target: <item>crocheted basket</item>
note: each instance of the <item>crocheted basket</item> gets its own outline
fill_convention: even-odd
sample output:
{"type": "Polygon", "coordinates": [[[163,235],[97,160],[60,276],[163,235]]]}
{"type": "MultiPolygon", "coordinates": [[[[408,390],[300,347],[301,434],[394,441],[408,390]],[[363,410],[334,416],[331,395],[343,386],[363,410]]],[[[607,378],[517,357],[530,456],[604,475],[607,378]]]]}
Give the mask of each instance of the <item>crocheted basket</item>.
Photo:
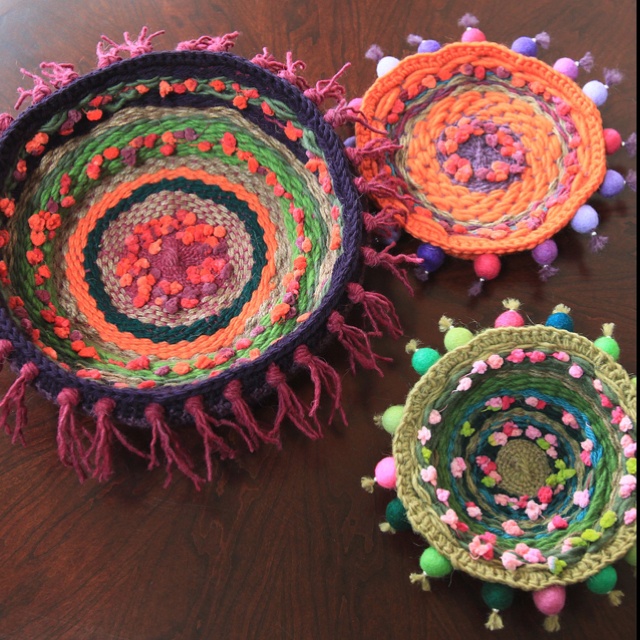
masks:
{"type": "MultiPolygon", "coordinates": [[[[550,39],[545,32],[533,38],[518,38],[510,48],[486,40],[472,15],[460,20],[465,29],[461,42],[444,45],[412,34],[408,39],[420,52],[399,61],[374,45],[366,55],[378,62],[378,77],[358,105],[366,124],[356,123],[354,158],[378,205],[394,215],[407,232],[426,243],[416,253],[424,259],[416,274],[423,279],[442,265],[445,254],[473,261],[479,281],[469,290],[472,296],[480,292],[484,281],[497,277],[501,265],[498,256],[532,249],[543,281],[556,272],[557,247],[552,237],[569,223],[578,232],[591,235],[591,249],[600,250],[608,239],[597,235],[598,212],[586,202],[596,190],[608,198],[620,192],[627,181],[635,190],[635,172],[626,177],[606,167],[606,154],[615,152],[624,144],[618,131],[603,128],[598,108],[606,100],[609,87],[622,79],[617,70],[605,70],[605,82],[591,81],[582,88],[576,84],[579,69],[590,70],[594,61],[589,53],[578,62],[563,57],[552,67],[535,57],[540,46],[547,47],[550,39]]],[[[624,146],[635,155],[635,132],[624,146]]]]}
{"type": "MultiPolygon", "coordinates": [[[[345,121],[344,90],[333,77],[312,87],[299,74],[305,65],[288,54],[286,62],[279,62],[265,50],[251,61],[228,53],[238,33],[180,43],[177,50],[154,53],[146,27],[134,41],[127,33],[123,45],[104,37],[98,48],[99,69],[79,78],[71,64],[42,63],[42,72],[52,83],[33,73],[34,89],[21,91],[17,109],[29,97],[34,105],[17,118],[0,115],[0,276],[2,283],[0,314],[0,361],[8,357],[18,377],[0,403],[0,424],[19,441],[26,422],[25,387],[28,383],[60,406],[58,441],[61,461],[74,467],[81,478],[91,475],[104,480],[111,474],[111,444],[115,439],[156,466],[162,451],[168,472],[174,464],[198,484],[200,479],[174,428],[183,425],[195,426],[202,437],[210,479],[212,453],[231,458],[239,445],[254,451],[261,442],[280,443],[280,427],[285,417],[313,439],[322,433],[316,416],[322,388],[327,389],[334,410],[340,409],[340,376],[315,354],[330,334],[348,349],[351,361],[380,371],[368,337],[386,330],[396,337],[401,333],[393,307],[385,297],[365,291],[359,283],[362,265],[383,265],[395,271],[404,258],[367,248],[361,208],[342,145],[330,124],[345,121]],[[316,388],[312,407],[305,407],[289,387],[286,376],[295,370],[308,371],[316,388]],[[273,425],[258,425],[250,405],[270,394],[277,396],[277,414],[273,425]],[[114,423],[143,428],[152,434],[149,452],[134,448],[114,423]],[[345,323],[341,310],[354,303],[361,304],[370,323],[368,331],[345,323]],[[96,417],[94,435],[76,425],[76,407],[96,417]],[[327,98],[340,101],[323,116],[317,106],[327,98]],[[7,421],[15,409],[14,427],[7,421]]],[[[367,214],[368,229],[376,229],[375,217],[367,214]]]]}
{"type": "Polygon", "coordinates": [[[494,327],[474,335],[465,327],[454,327],[446,317],[440,321],[447,353],[441,357],[435,349],[409,344],[414,369],[422,376],[402,405],[391,407],[379,418],[383,427],[393,435],[393,455],[382,460],[376,468],[375,479],[363,478],[363,487],[372,490],[374,482],[398,492],[389,505],[383,530],[415,530],[429,545],[420,558],[421,572],[411,577],[428,591],[430,578],[444,577],[455,568],[483,581],[483,598],[492,611],[487,628],[503,628],[499,612],[510,605],[514,588],[533,592],[534,603],[546,616],[545,629],[558,630],[558,615],[565,601],[565,586],[584,581],[592,592],[608,595],[613,604],[620,604],[621,593],[614,590],[617,576],[613,563],[624,555],[635,565],[636,517],[636,388],[634,379],[616,362],[620,350],[612,335],[613,325],[604,325],[604,335],[593,342],[573,332],[573,322],[563,304],[555,308],[544,325],[526,326],[516,301],[508,300],[494,327]]]}

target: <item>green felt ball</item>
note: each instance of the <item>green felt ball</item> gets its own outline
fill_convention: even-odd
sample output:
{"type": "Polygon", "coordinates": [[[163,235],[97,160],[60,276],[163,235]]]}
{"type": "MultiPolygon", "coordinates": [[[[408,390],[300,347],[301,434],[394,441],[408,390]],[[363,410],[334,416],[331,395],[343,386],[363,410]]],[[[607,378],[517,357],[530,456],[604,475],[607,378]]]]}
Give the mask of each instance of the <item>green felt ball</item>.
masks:
{"type": "Polygon", "coordinates": [[[594,341],[595,346],[611,356],[615,360],[617,361],[620,355],[620,348],[616,340],[610,336],[601,336],[594,341]]]}
{"type": "Polygon", "coordinates": [[[394,530],[399,532],[404,531],[411,531],[411,526],[407,518],[406,509],[399,498],[395,498],[389,502],[386,508],[385,518],[388,523],[394,530]]]}
{"type": "Polygon", "coordinates": [[[624,558],[627,563],[632,567],[636,567],[637,553],[637,547],[634,545],[627,553],[624,558]]]}
{"type": "Polygon", "coordinates": [[[615,588],[617,581],[617,574],[616,569],[612,566],[608,566],[589,578],[586,582],[587,587],[591,592],[602,595],[605,595],[609,593],[615,588]]]}
{"type": "Polygon", "coordinates": [[[382,415],[381,422],[383,429],[387,432],[392,435],[394,434],[401,420],[404,408],[404,405],[394,405],[387,408],[382,415]]]}
{"type": "Polygon", "coordinates": [[[448,575],[452,570],[452,566],[450,562],[445,556],[441,554],[432,547],[428,547],[421,555],[419,563],[422,570],[428,577],[439,578],[448,575]]]}
{"type": "Polygon", "coordinates": [[[447,331],[444,337],[444,344],[447,351],[451,351],[456,348],[465,345],[473,338],[473,334],[470,330],[463,327],[453,327],[447,331]]]}
{"type": "Polygon", "coordinates": [[[413,353],[411,363],[415,371],[421,376],[425,374],[429,368],[439,360],[440,354],[434,349],[427,347],[425,348],[419,348],[413,353]]]}
{"type": "Polygon", "coordinates": [[[507,585],[495,583],[483,583],[482,586],[481,593],[483,600],[487,606],[493,610],[502,611],[508,608],[512,604],[514,597],[514,589],[507,585]]]}

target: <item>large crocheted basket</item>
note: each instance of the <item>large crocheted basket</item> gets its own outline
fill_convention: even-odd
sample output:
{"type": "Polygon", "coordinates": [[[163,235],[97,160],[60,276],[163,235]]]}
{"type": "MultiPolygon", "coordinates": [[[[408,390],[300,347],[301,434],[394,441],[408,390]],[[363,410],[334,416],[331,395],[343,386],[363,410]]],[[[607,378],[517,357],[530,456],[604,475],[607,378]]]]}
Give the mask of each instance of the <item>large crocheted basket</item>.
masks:
{"type": "Polygon", "coordinates": [[[544,627],[551,631],[559,629],[558,616],[565,602],[565,586],[583,581],[595,593],[608,594],[612,604],[620,604],[621,593],[615,590],[617,575],[613,563],[624,556],[635,566],[636,522],[636,383],[616,361],[620,351],[609,324],[604,326],[604,335],[593,342],[573,332],[573,322],[566,307],[558,305],[543,325],[526,326],[516,301],[508,300],[494,327],[474,334],[444,317],[441,322],[447,352],[441,356],[436,349],[409,344],[414,369],[422,376],[409,394],[404,405],[391,406],[380,418],[383,427],[393,435],[393,454],[376,465],[375,479],[363,478],[363,486],[372,491],[374,482],[398,492],[389,504],[383,530],[413,530],[429,544],[420,557],[421,572],[410,577],[428,591],[430,578],[444,577],[456,569],[483,581],[482,596],[492,611],[486,627],[494,630],[504,626],[499,612],[510,605],[515,589],[530,591],[539,610],[547,616],[544,627]]]}
{"type": "Polygon", "coordinates": [[[364,122],[356,124],[354,157],[372,196],[409,234],[425,242],[417,252],[424,260],[416,275],[424,279],[443,264],[445,254],[472,261],[479,280],[470,290],[471,295],[479,293],[483,282],[499,275],[501,255],[531,250],[544,281],[558,270],[553,264],[558,252],[553,236],[568,225],[591,237],[590,248],[597,252],[608,240],[596,233],[600,218],[595,208],[586,202],[596,191],[607,198],[618,194],[627,182],[635,190],[635,172],[626,177],[606,167],[606,156],[624,146],[635,155],[635,132],[625,144],[617,131],[603,128],[599,108],[607,98],[609,88],[622,79],[619,70],[605,70],[604,82],[593,80],[580,87],[576,82],[579,70],[591,70],[593,59],[589,53],[579,61],[561,57],[552,67],[536,57],[540,47],[548,47],[549,35],[518,38],[510,48],[487,40],[473,16],[466,15],[460,22],[465,28],[461,41],[445,45],[412,34],[407,40],[418,47],[418,53],[399,60],[374,45],[366,55],[377,61],[378,77],[359,103],[364,122]]]}
{"type": "Polygon", "coordinates": [[[153,52],[146,27],[135,40],[126,33],[123,45],[104,37],[98,48],[99,69],[80,77],[70,64],[42,63],[42,76],[23,72],[34,80],[33,90],[21,89],[17,109],[30,97],[33,105],[16,119],[7,114],[0,115],[0,360],[7,359],[19,375],[0,403],[0,424],[19,441],[26,423],[25,388],[28,383],[61,407],[57,437],[61,460],[79,473],[105,479],[111,474],[111,445],[116,439],[155,466],[162,457],[169,472],[175,464],[199,485],[200,479],[175,427],[194,425],[202,437],[209,478],[213,453],[230,458],[239,446],[254,451],[261,442],[279,443],[281,424],[286,417],[310,438],[318,437],[322,428],[316,417],[322,388],[328,391],[333,409],[340,409],[340,376],[316,354],[330,334],[346,346],[352,363],[379,370],[369,339],[385,330],[396,336],[401,332],[388,299],[365,291],[359,283],[362,265],[381,265],[395,271],[404,258],[367,247],[368,233],[376,228],[375,216],[363,214],[341,142],[332,128],[350,117],[337,76],[310,86],[300,74],[305,65],[290,55],[281,63],[265,50],[251,61],[228,53],[238,33],[180,43],[175,51],[153,52]],[[288,374],[307,370],[316,388],[312,407],[304,407],[287,383],[288,374]],[[258,424],[251,406],[271,393],[278,401],[274,424],[258,424]],[[148,452],[134,448],[115,424],[138,427],[152,433],[148,452]],[[342,312],[350,304],[363,305],[369,324],[364,329],[346,324],[342,312]],[[96,417],[94,434],[75,423],[76,408],[96,417]],[[338,103],[323,115],[317,106],[328,98],[338,103]]]}

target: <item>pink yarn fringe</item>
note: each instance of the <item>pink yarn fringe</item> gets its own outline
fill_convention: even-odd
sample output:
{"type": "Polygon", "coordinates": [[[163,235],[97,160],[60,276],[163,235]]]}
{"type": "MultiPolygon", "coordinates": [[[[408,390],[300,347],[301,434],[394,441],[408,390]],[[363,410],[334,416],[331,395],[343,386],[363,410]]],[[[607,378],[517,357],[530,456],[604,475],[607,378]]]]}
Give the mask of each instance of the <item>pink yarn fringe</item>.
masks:
{"type": "Polygon", "coordinates": [[[39,65],[43,75],[44,76],[49,79],[50,83],[57,89],[65,86],[80,76],[75,70],[74,65],[69,63],[43,62],[39,65]]]}
{"type": "Polygon", "coordinates": [[[160,466],[156,450],[159,446],[165,457],[164,467],[167,475],[164,485],[165,489],[169,485],[172,479],[172,469],[174,465],[187,477],[191,480],[198,491],[201,487],[203,479],[193,471],[193,462],[189,456],[182,448],[175,434],[168,425],[166,421],[164,408],[160,404],[152,403],[145,408],[145,417],[152,429],[152,438],[150,446],[150,460],[148,470],[160,466]]]}
{"type": "Polygon", "coordinates": [[[226,52],[230,51],[236,44],[236,40],[240,34],[237,30],[218,37],[206,36],[202,36],[197,39],[180,42],[176,47],[176,51],[199,51],[226,52]]]}
{"type": "Polygon", "coordinates": [[[305,90],[303,94],[318,106],[327,100],[332,99],[339,102],[345,98],[345,87],[338,83],[338,79],[352,64],[346,63],[342,68],[329,79],[321,80],[317,82],[315,86],[305,90]]]}
{"type": "Polygon", "coordinates": [[[363,212],[363,223],[366,232],[372,234],[378,234],[382,236],[391,236],[397,229],[400,220],[404,219],[407,213],[393,207],[384,207],[380,212],[374,215],[367,212],[363,212]]]}
{"type": "Polygon", "coordinates": [[[341,379],[336,370],[318,356],[313,355],[306,345],[300,345],[296,350],[294,354],[294,361],[299,364],[308,368],[311,379],[314,385],[314,399],[310,407],[309,415],[314,417],[320,405],[320,401],[323,388],[331,400],[332,404],[329,423],[332,423],[336,409],[340,412],[344,424],[348,424],[341,401],[342,390],[341,379]]]}
{"type": "Polygon", "coordinates": [[[101,36],[101,40],[96,47],[97,63],[97,68],[103,68],[111,64],[123,60],[121,53],[128,53],[131,58],[153,51],[153,47],[152,40],[157,37],[165,33],[165,31],[161,30],[148,35],[149,27],[143,26],[138,36],[133,40],[128,31],[123,34],[124,43],[118,43],[104,35],[101,36]]]}
{"type": "Polygon", "coordinates": [[[377,198],[393,198],[402,201],[407,207],[412,208],[414,204],[414,200],[412,196],[401,191],[406,190],[406,183],[401,178],[383,173],[381,173],[368,180],[361,176],[354,179],[354,184],[360,193],[377,198]]]}
{"type": "Polygon", "coordinates": [[[12,443],[20,442],[24,445],[24,439],[22,431],[26,427],[27,421],[27,411],[25,403],[26,386],[33,381],[39,373],[37,366],[33,363],[27,361],[22,367],[19,375],[10,386],[0,404],[0,429],[4,429],[6,434],[12,436],[12,443]],[[15,420],[13,432],[8,422],[8,419],[11,409],[15,409],[15,420]]]}
{"type": "Polygon", "coordinates": [[[381,294],[367,291],[358,283],[353,282],[348,284],[347,289],[349,300],[355,304],[360,304],[363,309],[363,315],[367,317],[373,329],[372,335],[381,336],[385,332],[395,339],[399,338],[403,333],[400,321],[395,310],[394,306],[388,298],[381,294]]]}
{"type": "Polygon", "coordinates": [[[20,109],[24,102],[28,99],[30,99],[33,106],[52,93],[52,87],[47,84],[41,77],[22,68],[20,72],[34,81],[34,85],[32,89],[25,90],[21,87],[18,88],[19,97],[14,106],[16,110],[20,109]]]}
{"type": "Polygon", "coordinates": [[[396,245],[392,243],[379,252],[366,246],[361,249],[365,264],[370,267],[381,267],[393,273],[398,279],[407,289],[412,296],[414,292],[405,272],[399,269],[398,265],[406,263],[415,264],[419,264],[423,261],[415,255],[401,254],[392,255],[388,252],[396,245]]]}
{"type": "Polygon", "coordinates": [[[286,52],[285,61],[284,65],[277,73],[278,76],[286,80],[291,84],[295,86],[303,92],[311,87],[299,72],[304,71],[307,65],[301,60],[294,60],[292,52],[286,52]]]}
{"type": "Polygon", "coordinates": [[[315,416],[311,416],[310,410],[299,400],[291,388],[287,383],[286,376],[274,362],[268,368],[266,376],[266,382],[275,389],[278,397],[278,407],[274,427],[274,431],[279,437],[281,425],[286,417],[304,434],[311,439],[319,439],[322,435],[321,427],[315,416]],[[309,419],[310,415],[312,418],[311,422],[309,419]],[[315,423],[315,428],[311,423],[315,423]]]}
{"type": "Polygon", "coordinates": [[[347,155],[352,162],[357,165],[361,163],[366,158],[379,162],[385,160],[387,156],[400,150],[403,146],[393,143],[390,139],[378,137],[367,142],[364,146],[348,148],[346,150],[347,155]]]}
{"type": "Polygon", "coordinates": [[[81,484],[90,474],[87,459],[87,452],[84,447],[81,434],[76,421],[75,410],[81,399],[79,391],[74,388],[63,388],[57,396],[57,401],[60,407],[58,419],[57,436],[58,455],[63,465],[73,468],[81,484]]]}
{"type": "Polygon", "coordinates": [[[391,359],[375,354],[372,349],[368,334],[360,328],[346,324],[343,316],[338,311],[333,311],[329,317],[327,324],[328,331],[336,335],[338,340],[345,349],[349,357],[352,372],[356,373],[356,363],[360,364],[364,369],[375,370],[382,377],[383,373],[378,366],[377,360],[386,361],[391,361],[391,359]]]}
{"type": "Polygon", "coordinates": [[[284,69],[285,65],[271,54],[265,46],[262,53],[255,56],[251,59],[251,62],[272,73],[276,74],[283,69],[284,69]]]}
{"type": "Polygon", "coordinates": [[[9,355],[13,350],[13,346],[11,342],[7,340],[3,339],[0,342],[0,372],[2,370],[4,363],[9,355]]]}
{"type": "Polygon", "coordinates": [[[7,113],[0,113],[0,134],[7,130],[14,120],[13,116],[7,113]]]}

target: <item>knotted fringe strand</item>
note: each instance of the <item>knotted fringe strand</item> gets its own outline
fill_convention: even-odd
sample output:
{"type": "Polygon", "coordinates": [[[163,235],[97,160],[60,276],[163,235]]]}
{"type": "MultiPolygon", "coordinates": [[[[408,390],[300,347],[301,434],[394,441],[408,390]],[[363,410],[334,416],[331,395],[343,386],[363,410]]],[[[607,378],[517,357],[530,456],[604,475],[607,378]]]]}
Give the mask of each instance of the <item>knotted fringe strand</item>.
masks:
{"type": "Polygon", "coordinates": [[[412,584],[420,584],[422,590],[427,592],[431,591],[431,587],[430,582],[426,574],[424,573],[414,573],[410,574],[410,580],[412,584]]]}
{"type": "Polygon", "coordinates": [[[231,404],[231,410],[238,425],[243,429],[246,436],[250,451],[255,451],[259,445],[260,441],[272,444],[280,444],[279,438],[269,432],[263,431],[260,427],[248,404],[244,399],[243,395],[242,384],[239,380],[233,380],[227,384],[223,393],[224,398],[231,404]]]}
{"type": "Polygon", "coordinates": [[[197,430],[203,441],[205,453],[205,460],[207,471],[207,481],[211,482],[213,477],[213,459],[212,454],[217,453],[222,460],[227,459],[231,459],[235,457],[235,450],[231,447],[218,435],[214,432],[214,428],[218,428],[223,425],[224,421],[220,421],[207,414],[205,409],[203,400],[201,396],[194,396],[187,399],[184,406],[186,412],[192,416],[197,430]]]}
{"type": "Polygon", "coordinates": [[[322,431],[321,426],[315,416],[311,416],[310,410],[299,400],[291,388],[287,383],[286,376],[275,363],[272,363],[267,370],[266,379],[267,384],[274,388],[278,396],[278,408],[275,421],[275,430],[279,434],[280,427],[285,417],[288,417],[291,422],[303,433],[311,439],[319,439],[322,435],[322,431]]]}
{"type": "Polygon", "coordinates": [[[386,533],[395,534],[396,530],[387,522],[383,522],[379,523],[379,529],[381,532],[386,533]]]}
{"type": "Polygon", "coordinates": [[[405,216],[404,212],[393,207],[387,206],[375,215],[364,211],[363,218],[364,229],[368,233],[390,238],[397,230],[399,223],[405,216]]]}
{"type": "Polygon", "coordinates": [[[12,443],[21,442],[24,446],[24,438],[22,432],[27,423],[27,411],[25,403],[26,386],[33,381],[39,373],[37,366],[31,362],[27,362],[21,368],[20,373],[6,393],[0,404],[0,429],[4,429],[6,434],[12,436],[12,443]],[[8,422],[8,419],[11,409],[15,409],[15,420],[13,432],[8,422]]]}
{"type": "Polygon", "coordinates": [[[76,422],[75,409],[81,401],[81,396],[79,390],[74,388],[63,388],[57,396],[57,401],[60,407],[58,416],[57,437],[56,436],[59,457],[63,465],[74,469],[81,484],[91,473],[87,461],[87,452],[83,444],[82,435],[76,422]]]}
{"type": "Polygon", "coordinates": [[[373,329],[373,335],[381,336],[385,330],[394,339],[400,337],[403,333],[399,318],[396,313],[394,306],[388,298],[381,294],[367,291],[358,283],[352,282],[347,285],[347,293],[350,301],[356,304],[360,304],[363,310],[363,314],[367,317],[373,329]]]}
{"type": "Polygon", "coordinates": [[[616,607],[621,605],[624,594],[621,590],[611,590],[607,595],[609,601],[611,605],[616,607]]]}
{"type": "Polygon", "coordinates": [[[202,478],[193,471],[193,462],[189,456],[182,448],[175,434],[165,420],[165,409],[157,403],[150,403],[145,410],[145,417],[152,429],[152,438],[150,446],[150,460],[148,468],[150,470],[160,465],[157,457],[156,448],[160,447],[165,457],[165,469],[167,476],[164,485],[165,489],[170,483],[172,478],[172,469],[174,465],[186,476],[192,481],[197,490],[201,489],[202,478]]]}
{"type": "Polygon", "coordinates": [[[363,368],[377,371],[381,377],[384,375],[379,367],[376,360],[391,361],[390,358],[383,357],[373,352],[367,333],[361,329],[345,323],[344,317],[338,311],[333,311],[329,317],[327,327],[330,333],[334,334],[349,356],[351,370],[355,375],[356,371],[356,363],[360,364],[363,368]]]}
{"type": "MultiPolygon", "coordinates": [[[[0,340],[0,371],[2,371],[3,365],[7,358],[13,350],[13,346],[11,342],[7,340],[3,339],[4,340],[0,340]]],[[[0,133],[2,132],[0,129],[0,133]]]]}
{"type": "Polygon", "coordinates": [[[235,46],[235,42],[239,35],[239,31],[234,31],[218,37],[214,37],[206,35],[202,36],[197,39],[180,42],[176,47],[176,51],[200,51],[223,52],[228,52],[235,46]]]}
{"type": "Polygon", "coordinates": [[[548,632],[556,632],[560,630],[559,615],[552,615],[544,618],[543,628],[548,632]]]}
{"type": "Polygon", "coordinates": [[[500,630],[504,628],[504,624],[499,612],[497,609],[493,609],[490,614],[488,619],[484,626],[489,630],[493,631],[500,630]]]}
{"type": "Polygon", "coordinates": [[[361,249],[365,265],[369,267],[381,267],[391,272],[407,289],[412,297],[414,293],[413,289],[408,280],[406,273],[399,269],[398,265],[405,263],[419,264],[423,261],[416,255],[400,254],[393,255],[388,252],[394,247],[394,242],[378,253],[375,249],[365,246],[361,249]]]}
{"type": "Polygon", "coordinates": [[[341,401],[342,389],[340,376],[329,364],[318,356],[314,356],[306,345],[301,345],[296,348],[294,355],[294,362],[306,367],[309,371],[309,374],[314,385],[314,398],[309,411],[311,418],[315,416],[320,405],[320,401],[323,388],[332,402],[331,411],[328,423],[332,423],[336,409],[340,412],[343,423],[347,425],[347,421],[341,401]]]}

